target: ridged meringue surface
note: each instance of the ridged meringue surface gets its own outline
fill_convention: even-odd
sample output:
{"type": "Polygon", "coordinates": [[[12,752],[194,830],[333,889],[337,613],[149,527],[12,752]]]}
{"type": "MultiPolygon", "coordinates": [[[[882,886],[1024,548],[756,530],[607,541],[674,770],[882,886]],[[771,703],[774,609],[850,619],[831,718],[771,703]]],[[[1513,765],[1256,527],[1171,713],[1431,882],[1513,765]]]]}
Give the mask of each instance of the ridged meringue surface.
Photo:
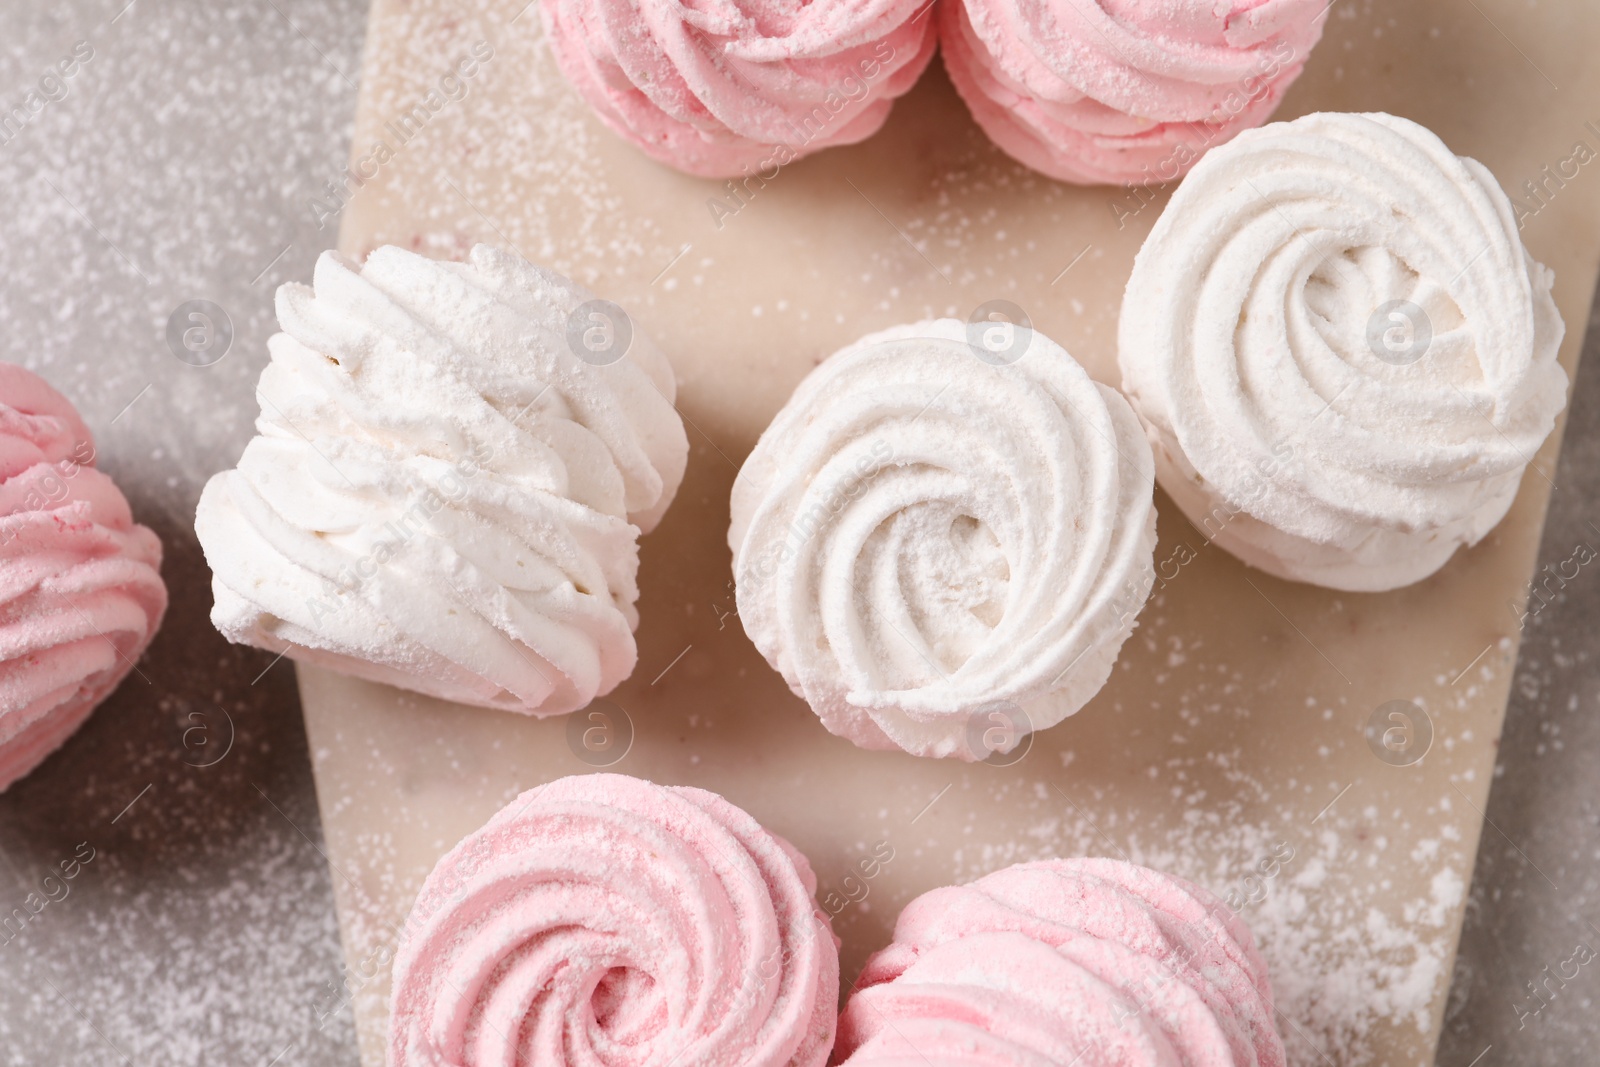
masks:
{"type": "Polygon", "coordinates": [[[70,402],[40,378],[14,363],[0,363],[0,609],[0,791],[28,773],[68,738],[132,669],[159,627],[169,599],[159,572],[163,549],[154,532],[134,522],[126,498],[110,478],[93,466],[96,454],[92,434],[70,402]]]}
{"type": "Polygon", "coordinates": [[[1106,859],[1069,859],[1019,864],[965,886],[936,889],[909,903],[897,922],[894,944],[869,959],[840,1020],[835,1059],[850,1067],[993,1065],[1108,1067],[1282,1067],[1286,1054],[1274,1025],[1274,1004],[1267,971],[1248,929],[1225,905],[1197,886],[1149,869],[1106,859]]]}
{"type": "Polygon", "coordinates": [[[882,127],[894,99],[910,89],[931,58],[937,41],[928,0],[721,0],[689,6],[662,0],[545,0],[541,7],[546,37],[561,70],[608,126],[656,160],[698,176],[721,177],[766,173],[818,149],[861,141],[882,127]]]}
{"type": "Polygon", "coordinates": [[[1208,156],[1181,184],[1136,259],[1121,313],[1118,348],[1125,388],[1154,444],[1159,481],[1203,534],[1248,563],[1281,577],[1347,590],[1378,591],[1414,583],[1439,569],[1459,547],[1473,545],[1506,515],[1524,472],[1565,405],[1567,377],[1555,359],[1564,328],[1551,296],[1552,275],[1524,249],[1508,198],[1484,166],[1454,154],[1427,128],[1391,115],[1323,113],[1249,132],[1208,156]]]}
{"type": "Polygon", "coordinates": [[[1180,177],[1205,150],[1268,118],[1320,38],[1328,7],[1326,0],[1224,0],[1218,3],[1172,3],[1165,0],[950,0],[942,6],[940,34],[944,61],[955,86],[986,133],[1014,158],[1054,178],[1077,183],[1151,184],[1180,177]]]}
{"type": "Polygon", "coordinates": [[[626,678],[636,661],[638,534],[658,521],[681,481],[687,454],[671,368],[643,332],[615,323],[632,341],[602,362],[580,356],[571,331],[594,301],[576,283],[483,245],[464,263],[438,262],[386,245],[360,266],[329,252],[318,261],[313,287],[285,284],[276,298],[280,325],[258,388],[262,416],[238,466],[210,479],[199,503],[195,526],[214,576],[213,623],[231,640],[457,702],[543,715],[579,709],[626,678]]]}
{"type": "Polygon", "coordinates": [[[835,1032],[838,989],[837,945],[826,917],[814,904],[815,878],[803,855],[722,797],[699,789],[660,786],[624,775],[598,774],[557,780],[523,794],[443,857],[427,879],[404,929],[395,958],[388,1067],[823,1067],[835,1032]]]}
{"type": "Polygon", "coordinates": [[[831,731],[863,747],[978,760],[1012,749],[1030,729],[1042,729],[1075,712],[1102,687],[1153,582],[1154,519],[1151,456],[1131,410],[1114,390],[1097,384],[1058,344],[1025,327],[1015,360],[987,360],[967,323],[938,319],[867,336],[826,360],[803,381],[760,439],[734,484],[730,533],[739,615],[750,638],[831,731]]]}

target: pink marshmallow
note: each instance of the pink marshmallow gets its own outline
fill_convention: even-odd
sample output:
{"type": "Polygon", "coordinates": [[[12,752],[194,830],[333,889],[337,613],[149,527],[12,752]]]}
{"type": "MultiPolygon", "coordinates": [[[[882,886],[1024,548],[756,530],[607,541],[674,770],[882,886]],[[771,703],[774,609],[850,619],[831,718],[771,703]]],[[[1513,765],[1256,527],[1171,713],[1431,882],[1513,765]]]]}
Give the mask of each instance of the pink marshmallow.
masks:
{"type": "Polygon", "coordinates": [[[944,0],[940,31],[945,63],[953,83],[984,131],[1006,152],[1028,166],[1060,180],[1082,184],[1156,184],[1179,179],[1205,151],[1268,119],[1321,35],[1328,4],[1322,0],[944,0]]]}
{"type": "Polygon", "coordinates": [[[813,898],[816,880],[802,854],[715,793],[687,787],[665,787],[614,773],[563,778],[523,794],[443,857],[427,879],[402,932],[395,958],[388,1067],[595,1067],[823,1067],[832,1043],[838,992],[837,942],[813,898]]]}
{"type": "Polygon", "coordinates": [[[725,177],[774,172],[782,165],[822,148],[859,142],[882,127],[894,99],[910,89],[930,60],[936,44],[930,0],[719,0],[692,4],[647,0],[544,0],[541,7],[546,36],[561,70],[610,128],[658,161],[697,176],[725,177]]]}
{"type": "Polygon", "coordinates": [[[92,435],[70,403],[41,379],[19,366],[0,362],[0,791],[29,772],[69,737],[132,668],[158,628],[168,602],[159,572],[162,550],[154,532],[133,522],[127,501],[109,477],[93,468],[95,453],[92,435]]]}
{"type": "Polygon", "coordinates": [[[1066,859],[1021,864],[993,873],[967,886],[936,889],[912,901],[898,917],[894,943],[869,959],[840,1020],[834,1060],[850,1067],[956,1067],[1041,1067],[1070,1063],[1083,1067],[1283,1067],[1286,1053],[1273,1023],[1274,1004],[1266,969],[1247,928],[1224,904],[1197,886],[1146,868],[1104,859],[1066,859]]]}

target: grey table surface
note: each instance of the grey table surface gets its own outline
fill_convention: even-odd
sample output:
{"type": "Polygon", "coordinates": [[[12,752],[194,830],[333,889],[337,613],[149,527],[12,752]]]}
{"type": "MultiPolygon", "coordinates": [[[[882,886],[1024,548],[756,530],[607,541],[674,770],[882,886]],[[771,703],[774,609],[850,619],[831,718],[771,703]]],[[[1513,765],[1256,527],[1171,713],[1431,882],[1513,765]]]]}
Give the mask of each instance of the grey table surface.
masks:
{"type": "MultiPolygon", "coordinates": [[[[124,486],[138,516],[163,538],[173,608],[136,674],[59,754],[0,798],[0,914],[10,914],[58,862],[88,847],[94,855],[65,898],[51,903],[0,949],[0,1059],[3,1063],[354,1065],[357,1053],[347,1010],[338,1010],[342,961],[306,743],[290,666],[224,642],[209,626],[210,582],[190,525],[203,480],[235,459],[250,435],[276,284],[308,277],[316,254],[335,240],[309,205],[346,161],[365,17],[366,0],[0,0],[0,114],[37,93],[44,104],[0,140],[0,358],[34,368],[75,400],[97,436],[102,465],[124,486]],[[234,333],[226,356],[205,367],[180,362],[165,343],[167,320],[182,303],[210,299],[227,311],[234,333]],[[69,79],[40,81],[82,41],[93,54],[69,79]]],[[[1565,965],[1600,950],[1600,808],[1592,765],[1600,749],[1599,583],[1586,568],[1575,578],[1542,580],[1541,608],[1528,618],[1438,1060],[1445,1067],[1592,1063],[1600,1027],[1593,1005],[1599,967],[1565,965]]],[[[1582,545],[1600,547],[1600,381],[1599,304],[1588,334],[1540,560],[1552,573],[1582,545]]]]}

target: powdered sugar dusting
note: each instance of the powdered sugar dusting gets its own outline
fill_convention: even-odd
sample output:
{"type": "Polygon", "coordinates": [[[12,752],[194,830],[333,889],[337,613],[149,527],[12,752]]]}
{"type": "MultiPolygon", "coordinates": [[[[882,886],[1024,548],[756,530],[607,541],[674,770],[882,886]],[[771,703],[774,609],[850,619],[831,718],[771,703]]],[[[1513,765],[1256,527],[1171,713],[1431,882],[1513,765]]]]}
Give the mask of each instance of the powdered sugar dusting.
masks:
{"type": "MultiPolygon", "coordinates": [[[[1102,381],[1113,382],[1117,299],[1137,246],[1164,203],[1162,193],[1067,190],[995,156],[936,71],[905,99],[878,138],[791,165],[769,180],[702,183],[648,163],[597,123],[555,73],[520,3],[385,5],[366,68],[374,74],[355,141],[362,154],[480,40],[495,49],[463,97],[442,105],[389,168],[354,194],[343,233],[352,253],[388,242],[459,258],[474,240],[500,242],[581,280],[637,315],[676,364],[693,453],[681,500],[644,550],[640,672],[616,694],[639,732],[622,772],[720,790],[808,852],[843,939],[846,979],[886,939],[896,911],[917,892],[1028,858],[1081,854],[1115,855],[1183,875],[1235,899],[1258,934],[1280,996],[1280,1021],[1296,1064],[1424,1061],[1442,1002],[1460,899],[1476,840],[1487,755],[1514,650],[1509,620],[1482,607],[1514,596],[1518,553],[1531,551],[1527,508],[1441,580],[1387,599],[1345,597],[1264,580],[1220,556],[1160,500],[1159,590],[1100,699],[1039,739],[1017,766],[959,768],[857,752],[828,740],[740,637],[720,542],[731,476],[761,428],[809,367],[866,331],[925,317],[966,317],[987,299],[1010,298],[1102,381]],[[1374,752],[1363,732],[1377,709],[1394,700],[1431,719],[1433,747],[1422,761],[1395,765],[1374,752]]],[[[345,895],[345,935],[359,960],[403,914],[432,859],[513,791],[573,770],[556,725],[468,721],[439,709],[327,682],[317,774],[330,794],[329,833],[362,889],[345,895]],[[384,737],[357,727],[380,713],[384,737]]],[[[1343,44],[1367,38],[1373,5],[1335,9],[1321,54],[1354,65],[1343,44]]],[[[357,1008],[364,1039],[383,1036],[381,978],[357,1008]]],[[[1332,84],[1314,56],[1285,117],[1332,84]]]]}
{"type": "Polygon", "coordinates": [[[65,0],[0,8],[0,114],[22,105],[29,118],[0,137],[0,278],[0,358],[32,368],[74,401],[95,436],[97,462],[128,496],[135,518],[161,536],[172,606],[146,657],[65,748],[0,798],[0,914],[13,920],[0,952],[0,1063],[165,1064],[348,1062],[354,1051],[348,1015],[318,1018],[320,998],[341,973],[335,919],[291,673],[267,657],[230,648],[209,625],[210,583],[189,527],[202,480],[237,457],[250,431],[276,281],[305,274],[324,241],[305,206],[310,193],[346,153],[365,8],[359,0],[186,4],[120,0],[65,0]],[[232,321],[229,353],[208,367],[179,362],[163,335],[178,305],[203,297],[221,306],[232,321]],[[80,850],[95,857],[65,879],[80,850]]]}

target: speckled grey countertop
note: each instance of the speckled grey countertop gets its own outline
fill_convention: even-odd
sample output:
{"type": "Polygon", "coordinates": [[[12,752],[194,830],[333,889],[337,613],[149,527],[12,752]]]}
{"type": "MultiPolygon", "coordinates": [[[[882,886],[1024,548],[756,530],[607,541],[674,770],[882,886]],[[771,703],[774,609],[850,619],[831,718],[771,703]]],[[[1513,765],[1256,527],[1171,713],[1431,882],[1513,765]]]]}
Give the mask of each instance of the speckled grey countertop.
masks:
{"type": "Polygon", "coordinates": [[[297,695],[290,665],[226,644],[208,625],[209,577],[190,527],[203,479],[237,457],[253,428],[253,384],[265,362],[275,285],[308,273],[333,231],[318,232],[307,203],[346,159],[366,0],[65,0],[0,2],[0,113],[16,106],[79,41],[93,52],[69,79],[44,85],[45,104],[0,147],[0,357],[34,368],[76,401],[97,439],[101,465],[125,488],[136,512],[164,541],[171,612],[141,666],[64,749],[0,798],[0,915],[22,904],[47,872],[86,841],[94,856],[63,899],[49,904],[0,950],[0,1063],[43,1065],[355,1064],[355,1042],[347,1011],[318,1024],[343,964],[297,695]],[[174,308],[195,298],[223,306],[233,326],[232,350],[214,366],[188,366],[169,352],[163,333],[174,308]]]}
{"type": "MultiPolygon", "coordinates": [[[[320,231],[309,203],[345,162],[366,7],[364,0],[56,0],[0,0],[0,113],[38,93],[41,106],[0,136],[0,357],[36,369],[75,399],[98,438],[102,464],[125,488],[139,517],[163,537],[173,609],[142,667],[63,750],[0,799],[0,915],[21,904],[59,860],[93,849],[83,873],[0,950],[0,1061],[9,1064],[355,1064],[354,1034],[334,992],[342,962],[306,747],[291,670],[264,655],[228,646],[208,625],[208,577],[189,524],[203,479],[238,455],[249,435],[277,283],[308,276],[316,253],[334,242],[333,225],[320,231]],[[217,363],[191,367],[170,352],[164,330],[176,307],[197,298],[216,302],[232,322],[231,348],[217,363]],[[93,53],[69,79],[39,82],[82,41],[93,53]]],[[[1438,1062],[1446,1067],[1589,1063],[1600,1026],[1592,1007],[1599,967],[1579,963],[1600,948],[1600,798],[1588,766],[1600,749],[1600,657],[1594,656],[1600,585],[1587,568],[1541,582],[1543,606],[1529,617],[1438,1062]]],[[[1581,544],[1600,546],[1600,384],[1600,318],[1592,317],[1541,559],[1556,568],[1581,544]]]]}

